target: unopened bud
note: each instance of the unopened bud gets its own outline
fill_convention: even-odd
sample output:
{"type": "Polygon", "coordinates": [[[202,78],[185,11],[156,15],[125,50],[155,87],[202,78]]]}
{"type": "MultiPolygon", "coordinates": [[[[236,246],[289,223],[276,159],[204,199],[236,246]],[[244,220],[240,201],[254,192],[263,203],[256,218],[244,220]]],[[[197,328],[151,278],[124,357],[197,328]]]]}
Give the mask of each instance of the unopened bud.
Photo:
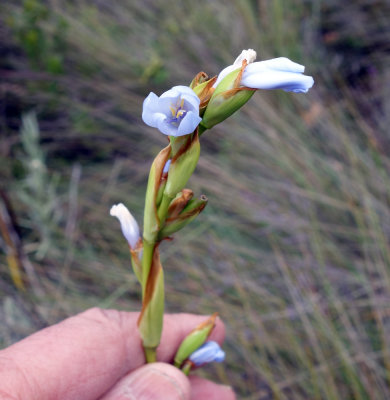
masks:
{"type": "Polygon", "coordinates": [[[200,72],[195,76],[190,85],[190,87],[198,96],[199,94],[199,90],[197,93],[196,88],[203,84],[207,83],[208,79],[209,80],[208,76],[204,71],[200,72]]]}
{"type": "Polygon", "coordinates": [[[215,313],[191,332],[187,336],[182,342],[175,356],[174,361],[174,365],[179,368],[186,359],[205,342],[212,331],[215,325],[215,321],[218,313],[215,313]]]}
{"type": "Polygon", "coordinates": [[[168,210],[168,215],[167,219],[173,219],[177,218],[180,213],[181,213],[193,196],[193,191],[189,189],[183,189],[170,204],[168,210]]]}
{"type": "Polygon", "coordinates": [[[170,236],[181,229],[188,224],[198,216],[203,210],[206,207],[208,200],[206,196],[202,195],[199,199],[193,199],[189,200],[187,204],[180,213],[180,214],[176,216],[172,215],[165,221],[165,224],[161,230],[158,237],[160,241],[165,238],[170,236]]]}
{"type": "Polygon", "coordinates": [[[193,89],[195,93],[196,93],[200,100],[199,111],[199,115],[202,116],[215,90],[215,83],[217,79],[216,76],[210,79],[209,80],[207,76],[204,72],[200,72],[194,79],[190,85],[194,85],[193,89]]]}
{"type": "Polygon", "coordinates": [[[245,59],[242,67],[234,70],[226,75],[217,86],[209,101],[200,124],[204,128],[209,129],[215,125],[223,121],[243,106],[252,96],[255,90],[240,86],[241,79],[243,71],[246,65],[245,59]]]}

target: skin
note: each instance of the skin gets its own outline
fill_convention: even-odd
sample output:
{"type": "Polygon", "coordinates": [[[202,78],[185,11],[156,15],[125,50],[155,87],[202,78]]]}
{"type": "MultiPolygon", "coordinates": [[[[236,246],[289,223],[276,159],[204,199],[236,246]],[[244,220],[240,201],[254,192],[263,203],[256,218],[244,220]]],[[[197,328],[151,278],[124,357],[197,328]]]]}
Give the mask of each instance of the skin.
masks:
{"type": "MultiPolygon", "coordinates": [[[[205,317],[187,314],[166,315],[164,319],[164,329],[161,342],[157,354],[158,363],[146,365],[137,326],[138,313],[132,313],[94,308],[38,332],[0,352],[0,400],[55,400],[97,400],[149,400],[170,399],[175,400],[216,399],[234,400],[235,396],[232,389],[195,376],[188,378],[179,370],[168,363],[172,361],[175,351],[183,339],[195,326],[204,321],[205,317]]],[[[222,343],[225,333],[223,324],[219,319],[209,339],[222,343]]]]}

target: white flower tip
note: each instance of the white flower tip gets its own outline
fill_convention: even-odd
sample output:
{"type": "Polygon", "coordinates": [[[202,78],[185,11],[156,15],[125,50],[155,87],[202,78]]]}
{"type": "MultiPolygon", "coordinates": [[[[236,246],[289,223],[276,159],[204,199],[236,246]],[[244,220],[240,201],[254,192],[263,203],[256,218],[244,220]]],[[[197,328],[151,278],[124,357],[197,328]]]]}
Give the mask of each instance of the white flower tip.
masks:
{"type": "Polygon", "coordinates": [[[251,49],[246,49],[248,50],[243,50],[239,56],[236,59],[233,65],[236,66],[241,67],[243,61],[246,60],[248,64],[252,63],[256,60],[257,54],[255,50],[251,49]]]}
{"type": "Polygon", "coordinates": [[[140,236],[139,228],[137,222],[126,207],[121,203],[112,206],[110,210],[110,215],[116,217],[119,221],[121,225],[122,232],[129,244],[132,249],[135,248],[140,236]]]}
{"type": "Polygon", "coordinates": [[[127,208],[121,203],[112,206],[110,210],[110,215],[118,218],[118,220],[120,216],[124,215],[124,213],[129,212],[127,208]]]}

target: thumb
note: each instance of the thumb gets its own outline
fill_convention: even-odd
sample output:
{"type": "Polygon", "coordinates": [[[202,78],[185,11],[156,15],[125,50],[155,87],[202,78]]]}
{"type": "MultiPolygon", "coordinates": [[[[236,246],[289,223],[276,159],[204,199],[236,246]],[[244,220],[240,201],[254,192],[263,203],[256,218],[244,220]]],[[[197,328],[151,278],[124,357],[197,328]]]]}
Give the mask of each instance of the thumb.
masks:
{"type": "Polygon", "coordinates": [[[134,371],[126,375],[111,388],[100,400],[127,400],[131,399],[142,400],[190,400],[190,383],[186,376],[178,369],[171,365],[163,363],[153,363],[145,365],[134,371]]]}

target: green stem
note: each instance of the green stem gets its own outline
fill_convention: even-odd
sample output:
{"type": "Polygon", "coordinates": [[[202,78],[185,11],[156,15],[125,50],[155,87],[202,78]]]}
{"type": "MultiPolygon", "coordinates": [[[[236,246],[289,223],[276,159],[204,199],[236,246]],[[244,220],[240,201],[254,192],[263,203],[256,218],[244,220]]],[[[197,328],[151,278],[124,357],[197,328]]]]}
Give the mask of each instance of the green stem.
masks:
{"type": "Polygon", "coordinates": [[[144,347],[144,351],[147,364],[148,363],[152,363],[157,361],[156,356],[156,348],[154,347],[144,347]]]}
{"type": "Polygon", "coordinates": [[[172,198],[164,193],[160,204],[158,210],[158,215],[160,227],[160,230],[164,225],[165,221],[167,217],[167,214],[169,206],[172,200],[172,198]]]}
{"type": "Polygon", "coordinates": [[[192,363],[187,361],[186,361],[181,369],[182,372],[187,376],[188,376],[190,372],[192,367],[192,363]]]}
{"type": "Polygon", "coordinates": [[[206,127],[201,124],[198,126],[198,132],[199,136],[203,134],[207,129],[206,127]]]}

